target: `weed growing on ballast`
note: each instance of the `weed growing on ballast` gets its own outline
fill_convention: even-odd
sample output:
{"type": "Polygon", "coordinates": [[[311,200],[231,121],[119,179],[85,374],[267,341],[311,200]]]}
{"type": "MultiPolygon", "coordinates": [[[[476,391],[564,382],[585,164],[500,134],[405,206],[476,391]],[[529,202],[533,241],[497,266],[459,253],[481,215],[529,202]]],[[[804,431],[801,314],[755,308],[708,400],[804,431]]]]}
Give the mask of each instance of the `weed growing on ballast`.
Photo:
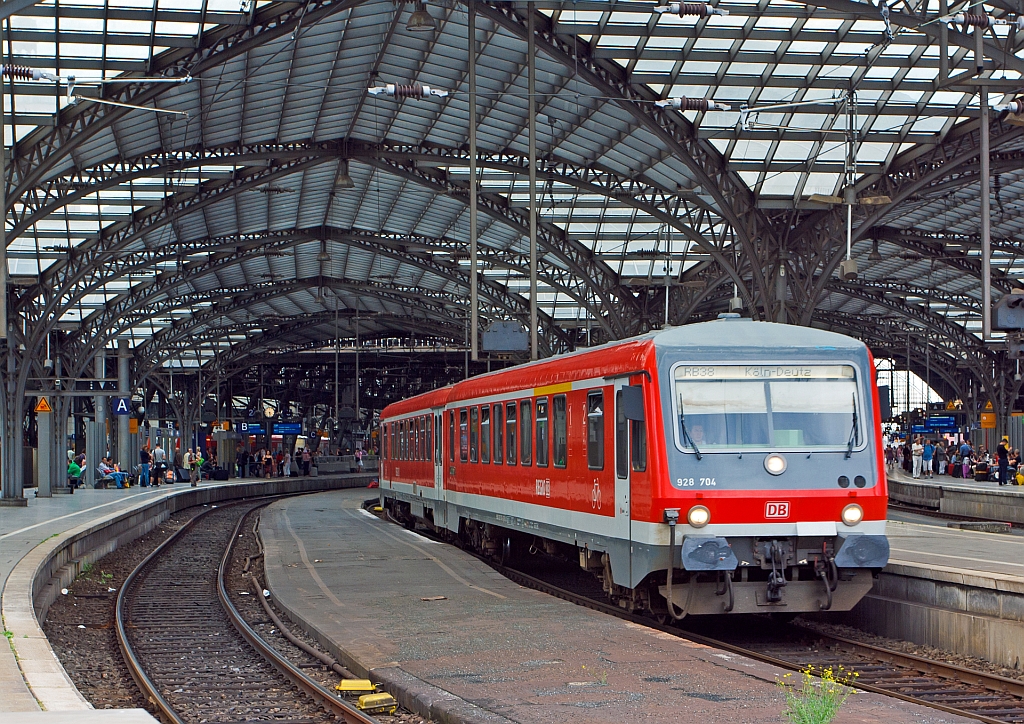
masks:
{"type": "Polygon", "coordinates": [[[788,680],[794,675],[789,673],[776,683],[784,690],[786,698],[786,707],[785,714],[792,724],[830,724],[847,698],[854,692],[853,686],[859,674],[840,665],[836,668],[831,667],[816,669],[812,665],[800,671],[800,680],[799,685],[788,680]]]}

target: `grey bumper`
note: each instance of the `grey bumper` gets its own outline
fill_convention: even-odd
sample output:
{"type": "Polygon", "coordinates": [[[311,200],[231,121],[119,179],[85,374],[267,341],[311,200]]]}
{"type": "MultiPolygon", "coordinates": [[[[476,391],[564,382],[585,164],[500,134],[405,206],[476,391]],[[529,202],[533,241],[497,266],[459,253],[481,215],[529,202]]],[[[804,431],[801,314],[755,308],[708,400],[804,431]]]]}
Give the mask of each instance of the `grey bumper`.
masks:
{"type": "Polygon", "coordinates": [[[878,535],[851,534],[847,535],[840,535],[841,546],[835,556],[835,565],[840,568],[882,568],[887,564],[890,550],[889,543],[886,536],[878,535]]]}
{"type": "Polygon", "coordinates": [[[688,536],[683,540],[681,554],[683,569],[690,571],[734,571],[738,565],[738,560],[727,540],[722,537],[698,537],[688,536]]]}

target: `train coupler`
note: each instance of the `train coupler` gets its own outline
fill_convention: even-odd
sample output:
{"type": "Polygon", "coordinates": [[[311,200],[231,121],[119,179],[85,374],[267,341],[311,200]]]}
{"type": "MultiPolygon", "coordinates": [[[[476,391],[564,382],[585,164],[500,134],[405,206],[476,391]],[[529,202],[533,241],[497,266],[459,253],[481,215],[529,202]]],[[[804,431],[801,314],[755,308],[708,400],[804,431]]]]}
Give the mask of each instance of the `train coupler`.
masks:
{"type": "Polygon", "coordinates": [[[782,599],[781,589],[785,587],[787,583],[784,572],[784,559],[782,547],[775,541],[772,542],[768,550],[772,569],[769,575],[766,591],[766,603],[780,603],[782,599]]]}

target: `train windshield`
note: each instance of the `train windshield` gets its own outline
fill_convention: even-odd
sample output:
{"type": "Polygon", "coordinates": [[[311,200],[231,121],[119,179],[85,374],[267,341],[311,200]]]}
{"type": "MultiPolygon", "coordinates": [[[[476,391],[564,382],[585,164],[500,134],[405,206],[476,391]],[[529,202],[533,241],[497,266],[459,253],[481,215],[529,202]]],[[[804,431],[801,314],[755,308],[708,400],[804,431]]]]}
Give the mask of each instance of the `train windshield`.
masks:
{"type": "Polygon", "coordinates": [[[851,449],[862,444],[861,424],[858,420],[858,390],[853,366],[846,365],[681,365],[674,368],[678,444],[682,448],[700,452],[739,448],[794,449],[851,449]]]}

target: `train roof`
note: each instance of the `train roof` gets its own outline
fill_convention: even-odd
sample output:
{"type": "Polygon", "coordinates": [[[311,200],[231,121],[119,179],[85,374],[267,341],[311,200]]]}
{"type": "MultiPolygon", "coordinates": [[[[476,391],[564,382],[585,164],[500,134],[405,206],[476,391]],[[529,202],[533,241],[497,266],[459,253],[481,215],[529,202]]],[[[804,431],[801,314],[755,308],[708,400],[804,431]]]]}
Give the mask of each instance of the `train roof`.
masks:
{"type": "Polygon", "coordinates": [[[804,348],[862,350],[866,347],[858,340],[841,334],[803,326],[754,321],[748,318],[721,318],[713,321],[690,324],[651,332],[625,340],[619,340],[484,374],[391,404],[381,413],[386,417],[399,416],[445,405],[449,399],[464,399],[488,396],[518,389],[528,389],[583,378],[620,375],[648,368],[649,356],[659,349],[683,348],[708,350],[717,348],[754,349],[804,348]]]}
{"type": "Polygon", "coordinates": [[[864,343],[851,337],[837,333],[811,327],[756,321],[746,318],[736,317],[674,327],[650,333],[657,347],[748,348],[769,348],[792,347],[828,349],[865,349],[864,343]]]}

